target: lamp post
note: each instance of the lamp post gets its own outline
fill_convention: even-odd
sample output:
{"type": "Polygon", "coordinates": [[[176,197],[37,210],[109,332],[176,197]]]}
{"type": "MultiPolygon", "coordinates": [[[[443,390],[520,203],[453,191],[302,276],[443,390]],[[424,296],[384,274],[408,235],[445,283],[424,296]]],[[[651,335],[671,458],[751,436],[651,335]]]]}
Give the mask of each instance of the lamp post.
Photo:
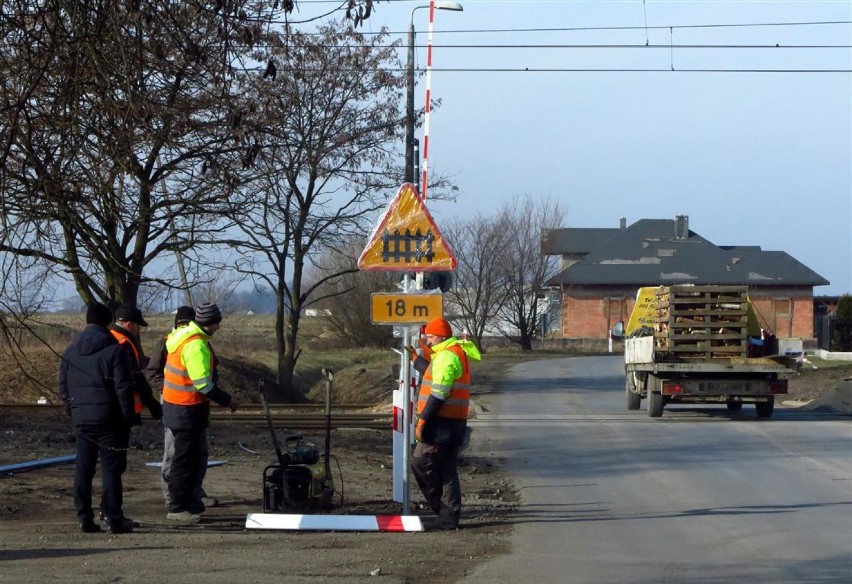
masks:
{"type": "MultiPolygon", "coordinates": [[[[414,20],[414,14],[418,9],[429,8],[429,4],[416,6],[412,9],[408,37],[407,76],[406,130],[405,143],[405,173],[404,182],[415,183],[415,165],[414,112],[414,41],[415,37],[414,20]]],[[[459,2],[435,0],[434,8],[439,10],[462,11],[463,7],[459,2]]]]}

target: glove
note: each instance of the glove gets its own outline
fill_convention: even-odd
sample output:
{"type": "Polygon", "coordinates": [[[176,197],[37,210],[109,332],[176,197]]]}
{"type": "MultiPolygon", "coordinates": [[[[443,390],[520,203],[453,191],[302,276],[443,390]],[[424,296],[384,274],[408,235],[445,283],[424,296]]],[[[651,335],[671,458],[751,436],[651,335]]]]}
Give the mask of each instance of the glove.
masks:
{"type": "Polygon", "coordinates": [[[232,413],[236,412],[240,405],[240,404],[239,400],[238,400],[232,396],[230,402],[228,406],[229,411],[232,413]]]}
{"type": "Polygon", "coordinates": [[[163,416],[163,411],[162,406],[159,402],[153,401],[147,406],[151,415],[152,419],[157,420],[161,420],[163,416]]]}
{"type": "Polygon", "coordinates": [[[418,356],[417,351],[413,346],[408,345],[404,347],[405,349],[408,353],[410,360],[412,361],[416,360],[418,356]]]}

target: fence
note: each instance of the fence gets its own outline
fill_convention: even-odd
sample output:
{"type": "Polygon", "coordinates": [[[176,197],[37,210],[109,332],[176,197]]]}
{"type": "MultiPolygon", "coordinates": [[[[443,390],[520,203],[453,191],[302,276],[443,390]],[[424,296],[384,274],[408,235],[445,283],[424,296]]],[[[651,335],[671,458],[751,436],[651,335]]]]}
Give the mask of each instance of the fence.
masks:
{"type": "Polygon", "coordinates": [[[827,350],[831,350],[831,340],[833,339],[836,327],[835,313],[815,316],[814,330],[818,348],[827,350]]]}

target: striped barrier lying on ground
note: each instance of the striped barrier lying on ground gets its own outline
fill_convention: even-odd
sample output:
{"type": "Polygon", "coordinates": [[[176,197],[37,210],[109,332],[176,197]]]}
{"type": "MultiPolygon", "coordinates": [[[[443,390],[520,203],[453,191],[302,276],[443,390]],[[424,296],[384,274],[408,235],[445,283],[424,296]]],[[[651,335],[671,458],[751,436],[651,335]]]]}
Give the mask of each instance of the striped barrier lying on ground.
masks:
{"type": "Polygon", "coordinates": [[[246,517],[245,529],[294,530],[364,531],[398,532],[411,531],[424,531],[420,516],[392,515],[311,515],[260,513],[249,513],[246,517]]]}

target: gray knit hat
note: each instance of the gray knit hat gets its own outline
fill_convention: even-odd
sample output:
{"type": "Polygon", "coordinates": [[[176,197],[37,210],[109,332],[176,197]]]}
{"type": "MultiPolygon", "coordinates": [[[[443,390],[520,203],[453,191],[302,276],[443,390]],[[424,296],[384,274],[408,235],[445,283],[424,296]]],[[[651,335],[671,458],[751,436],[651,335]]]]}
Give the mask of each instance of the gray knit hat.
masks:
{"type": "Polygon", "coordinates": [[[203,303],[195,307],[195,322],[201,326],[210,325],[218,323],[222,321],[222,315],[218,306],[214,303],[203,303]]]}

